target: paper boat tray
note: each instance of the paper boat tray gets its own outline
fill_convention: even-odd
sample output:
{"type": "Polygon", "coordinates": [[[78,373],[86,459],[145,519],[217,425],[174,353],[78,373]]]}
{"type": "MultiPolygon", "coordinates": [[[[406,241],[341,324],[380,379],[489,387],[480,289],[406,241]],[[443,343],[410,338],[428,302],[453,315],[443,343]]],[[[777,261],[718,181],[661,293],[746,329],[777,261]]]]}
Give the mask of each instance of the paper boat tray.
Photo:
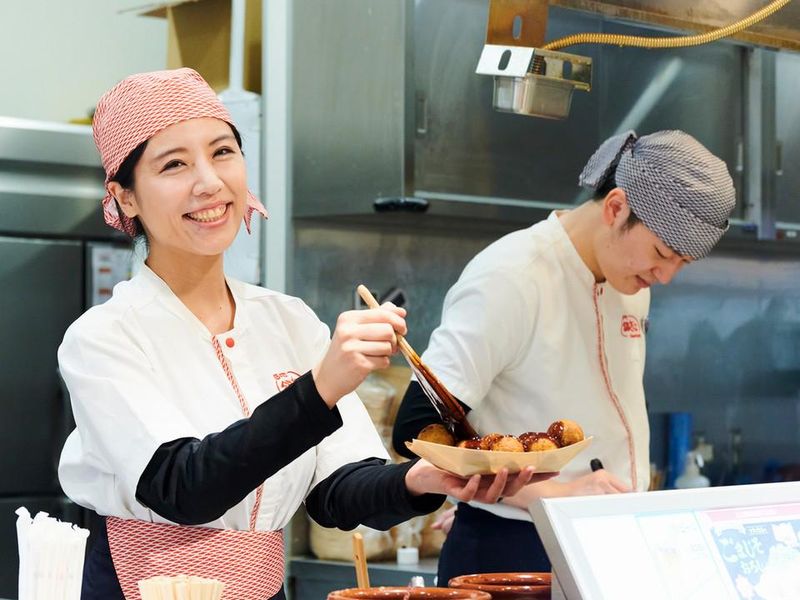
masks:
{"type": "Polygon", "coordinates": [[[487,451],[461,448],[428,442],[415,439],[406,443],[407,447],[418,456],[425,459],[437,467],[463,477],[467,477],[476,474],[485,474],[496,473],[504,467],[511,473],[516,473],[528,466],[534,466],[538,473],[556,472],[560,470],[591,444],[592,437],[589,437],[575,444],[554,450],[539,452],[509,452],[487,451]]]}

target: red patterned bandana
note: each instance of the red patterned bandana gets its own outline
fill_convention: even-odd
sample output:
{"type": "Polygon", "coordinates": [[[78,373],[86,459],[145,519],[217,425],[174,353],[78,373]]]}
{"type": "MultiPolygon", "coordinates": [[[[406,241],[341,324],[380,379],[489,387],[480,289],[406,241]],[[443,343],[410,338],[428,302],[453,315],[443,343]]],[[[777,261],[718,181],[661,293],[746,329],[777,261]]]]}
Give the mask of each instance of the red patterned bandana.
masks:
{"type": "MultiPolygon", "coordinates": [[[[98,102],[93,121],[93,134],[106,174],[106,194],[102,201],[105,223],[134,236],[136,230],[134,221],[119,211],[115,200],[108,190],[108,183],[116,174],[126,157],[139,145],[167,127],[176,123],[195,118],[212,117],[233,124],[230,114],[210,87],[196,71],[188,68],[136,74],[128,77],[104,94],[98,102]]],[[[267,212],[264,205],[248,190],[248,208],[243,219],[249,233],[253,210],[267,217],[267,212]]]]}

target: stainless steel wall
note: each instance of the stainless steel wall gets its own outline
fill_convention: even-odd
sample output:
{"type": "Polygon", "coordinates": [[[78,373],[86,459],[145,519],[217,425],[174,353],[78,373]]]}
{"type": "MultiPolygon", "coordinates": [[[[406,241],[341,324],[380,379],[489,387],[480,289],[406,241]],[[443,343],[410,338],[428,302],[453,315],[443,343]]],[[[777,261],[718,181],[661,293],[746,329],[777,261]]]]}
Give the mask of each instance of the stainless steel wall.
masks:
{"type": "Polygon", "coordinates": [[[653,291],[645,384],[651,411],[690,411],[695,416],[695,430],[704,430],[726,457],[731,429],[742,428],[744,447],[743,459],[750,473],[757,478],[768,460],[800,463],[800,257],[750,251],[744,252],[717,252],[708,259],[686,269],[671,286],[653,291]]]}
{"type": "Polygon", "coordinates": [[[778,173],[776,177],[776,197],[775,210],[778,221],[800,223],[800,170],[798,166],[800,162],[800,104],[797,99],[800,95],[800,54],[790,53],[780,53],[776,58],[776,108],[775,115],[778,144],[778,173]]]}

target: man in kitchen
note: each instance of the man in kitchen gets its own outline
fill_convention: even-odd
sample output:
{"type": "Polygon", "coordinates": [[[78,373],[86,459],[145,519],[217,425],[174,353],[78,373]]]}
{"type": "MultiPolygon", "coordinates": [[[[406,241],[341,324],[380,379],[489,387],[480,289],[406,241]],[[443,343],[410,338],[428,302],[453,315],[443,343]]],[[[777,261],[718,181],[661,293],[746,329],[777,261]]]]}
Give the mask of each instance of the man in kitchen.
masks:
{"type": "MultiPolygon", "coordinates": [[[[493,506],[462,502],[442,525],[450,530],[439,561],[438,584],[445,587],[450,578],[467,573],[550,570],[549,562],[526,508],[536,498],[645,491],[649,483],[649,429],[642,381],[650,294],[652,284],[668,284],[683,267],[706,256],[726,232],[735,201],[735,190],[725,164],[691,136],[681,131],[661,131],[640,138],[632,131],[607,139],[589,160],[579,178],[579,184],[593,191],[593,199],[571,210],[552,212],[548,219],[496,241],[474,257],[445,297],[441,324],[433,333],[423,361],[461,402],[478,434],[543,432],[551,422],[563,419],[575,420],[594,439],[590,456],[581,456],[567,465],[555,479],[526,486],[521,492],[493,506]],[[598,457],[605,467],[593,472],[588,464],[591,457],[598,457]]],[[[392,442],[397,452],[409,456],[404,442],[417,436],[424,426],[441,421],[417,382],[413,380],[399,409],[392,442]]]]}

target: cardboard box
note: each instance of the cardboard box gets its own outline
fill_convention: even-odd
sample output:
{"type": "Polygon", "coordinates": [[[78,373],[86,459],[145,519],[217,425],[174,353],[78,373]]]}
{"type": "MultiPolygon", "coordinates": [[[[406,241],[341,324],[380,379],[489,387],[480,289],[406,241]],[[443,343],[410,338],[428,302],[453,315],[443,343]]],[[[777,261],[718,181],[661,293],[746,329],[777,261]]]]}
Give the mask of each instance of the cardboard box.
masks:
{"type": "MultiPolygon", "coordinates": [[[[230,45],[231,0],[176,0],[153,4],[136,9],[137,13],[145,16],[166,18],[168,22],[167,68],[190,67],[198,71],[218,93],[228,87],[230,45]]],[[[261,93],[262,0],[246,0],[246,13],[244,63],[244,88],[257,93],[261,93]]]]}

